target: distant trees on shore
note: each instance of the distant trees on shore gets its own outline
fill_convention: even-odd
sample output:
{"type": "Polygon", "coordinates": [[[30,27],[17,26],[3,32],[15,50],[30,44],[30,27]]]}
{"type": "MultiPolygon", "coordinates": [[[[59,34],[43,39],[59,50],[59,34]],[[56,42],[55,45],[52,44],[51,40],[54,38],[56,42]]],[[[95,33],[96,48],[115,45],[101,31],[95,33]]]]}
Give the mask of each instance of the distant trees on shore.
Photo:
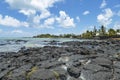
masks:
{"type": "Polygon", "coordinates": [[[106,29],[103,25],[102,25],[100,29],[97,30],[95,26],[93,30],[94,31],[90,31],[88,30],[80,36],[83,38],[93,38],[98,36],[102,37],[102,36],[106,37],[110,37],[120,35],[120,29],[115,30],[111,28],[107,30],[109,31],[106,31],[106,29]]]}
{"type": "Polygon", "coordinates": [[[106,31],[106,29],[103,25],[99,28],[101,29],[96,29],[95,25],[94,28],[94,29],[90,31],[91,30],[85,30],[87,31],[79,35],[71,34],[62,34],[58,35],[46,34],[42,34],[35,36],[32,37],[37,38],[89,38],[87,39],[98,37],[111,37],[115,36],[113,37],[120,35],[120,29],[115,30],[111,28],[107,30],[109,31],[106,31]]]}
{"type": "Polygon", "coordinates": [[[69,34],[63,34],[57,35],[45,34],[39,34],[41,35],[33,36],[35,38],[80,38],[81,36],[82,35],[69,34]]]}

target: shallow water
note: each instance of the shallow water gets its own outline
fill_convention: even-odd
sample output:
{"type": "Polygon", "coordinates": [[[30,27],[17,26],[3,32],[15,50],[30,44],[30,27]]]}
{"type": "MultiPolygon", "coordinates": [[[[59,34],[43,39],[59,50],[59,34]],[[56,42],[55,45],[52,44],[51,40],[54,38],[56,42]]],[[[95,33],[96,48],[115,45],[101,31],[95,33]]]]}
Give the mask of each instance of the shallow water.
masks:
{"type": "Polygon", "coordinates": [[[36,47],[51,46],[60,46],[59,43],[63,42],[72,41],[87,41],[85,40],[76,39],[68,38],[0,38],[0,52],[17,52],[18,51],[23,47],[29,48],[30,47],[36,47]],[[50,41],[54,41],[52,40],[57,41],[59,41],[57,43],[59,44],[52,45],[48,44],[50,41]],[[16,41],[18,40],[24,40],[22,41],[16,41]],[[27,42],[24,42],[25,39],[27,42]]]}

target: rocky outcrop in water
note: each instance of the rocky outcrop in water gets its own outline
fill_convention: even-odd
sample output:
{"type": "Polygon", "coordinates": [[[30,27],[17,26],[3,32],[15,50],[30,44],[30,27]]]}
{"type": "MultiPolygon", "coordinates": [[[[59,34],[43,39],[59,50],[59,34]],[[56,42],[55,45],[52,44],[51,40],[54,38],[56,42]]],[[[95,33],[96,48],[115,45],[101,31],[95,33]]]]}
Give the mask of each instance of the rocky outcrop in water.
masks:
{"type": "MultiPolygon", "coordinates": [[[[104,40],[106,41],[88,41],[80,42],[74,41],[61,43],[62,47],[51,46],[47,46],[39,48],[29,48],[27,49],[23,47],[19,52],[15,53],[1,53],[0,56],[0,80],[120,80],[120,41],[113,41],[107,40],[109,41],[104,40]]],[[[51,42],[54,43],[56,42],[51,42]]]]}

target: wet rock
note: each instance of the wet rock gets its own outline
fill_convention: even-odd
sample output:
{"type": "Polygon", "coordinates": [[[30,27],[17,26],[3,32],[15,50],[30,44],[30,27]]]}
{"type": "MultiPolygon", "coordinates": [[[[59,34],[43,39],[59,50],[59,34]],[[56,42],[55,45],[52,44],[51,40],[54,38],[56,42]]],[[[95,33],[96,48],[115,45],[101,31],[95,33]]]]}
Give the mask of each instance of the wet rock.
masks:
{"type": "Polygon", "coordinates": [[[26,80],[26,75],[27,71],[29,71],[32,66],[33,65],[30,64],[22,66],[21,67],[16,69],[15,67],[13,70],[9,70],[9,71],[3,78],[3,80],[26,80]]]}
{"type": "Polygon", "coordinates": [[[80,69],[79,69],[75,67],[71,66],[72,67],[67,68],[67,73],[68,71],[69,75],[75,78],[78,78],[80,75],[80,69]]]}
{"type": "Polygon", "coordinates": [[[9,67],[11,68],[3,69],[0,71],[0,78],[1,80],[4,79],[5,76],[9,74],[9,72],[15,69],[15,67],[9,67]]]}
{"type": "Polygon", "coordinates": [[[29,76],[29,80],[55,80],[59,78],[57,77],[59,77],[57,73],[56,74],[52,71],[43,69],[38,69],[40,70],[37,70],[34,72],[29,76]]]}
{"type": "Polygon", "coordinates": [[[9,68],[10,66],[11,65],[6,63],[2,62],[4,63],[0,63],[0,72],[9,68]]]}
{"type": "Polygon", "coordinates": [[[84,70],[89,70],[93,72],[106,71],[111,71],[109,69],[101,66],[97,64],[88,64],[84,66],[84,70]]]}
{"type": "Polygon", "coordinates": [[[58,74],[60,80],[67,80],[67,75],[68,75],[66,70],[64,68],[60,67],[59,67],[57,68],[56,68],[52,70],[54,73],[54,74],[58,74]]]}
{"type": "Polygon", "coordinates": [[[120,68],[120,62],[118,61],[114,61],[114,67],[116,68],[120,68]]]}
{"type": "Polygon", "coordinates": [[[59,61],[55,61],[51,62],[49,61],[47,62],[41,63],[41,67],[40,65],[41,68],[49,69],[53,68],[58,67],[65,64],[65,63],[59,61]]]}
{"type": "Polygon", "coordinates": [[[100,71],[95,73],[89,70],[83,70],[82,69],[80,78],[83,80],[110,80],[112,76],[112,72],[110,72],[100,71]]]}
{"type": "Polygon", "coordinates": [[[111,69],[112,65],[111,67],[112,63],[112,62],[109,58],[105,58],[99,57],[97,58],[92,60],[92,63],[100,65],[107,68],[111,69]]]}

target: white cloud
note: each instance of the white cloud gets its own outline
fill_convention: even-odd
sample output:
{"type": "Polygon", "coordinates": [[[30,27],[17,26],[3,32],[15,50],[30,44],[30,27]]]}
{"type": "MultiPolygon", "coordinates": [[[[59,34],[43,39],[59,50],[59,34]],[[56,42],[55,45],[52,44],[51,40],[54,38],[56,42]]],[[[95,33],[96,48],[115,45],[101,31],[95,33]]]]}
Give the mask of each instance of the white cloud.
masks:
{"type": "Polygon", "coordinates": [[[37,14],[36,13],[36,11],[35,10],[27,9],[29,10],[22,9],[18,12],[28,16],[31,15],[37,14]]]}
{"type": "Polygon", "coordinates": [[[21,26],[28,27],[30,25],[26,22],[22,22],[12,17],[8,16],[3,17],[0,13],[0,25],[8,26],[15,27],[20,27],[21,26]]]}
{"type": "Polygon", "coordinates": [[[55,3],[63,1],[64,0],[5,0],[7,4],[8,3],[12,9],[16,9],[20,11],[18,12],[21,13],[29,17],[27,18],[29,19],[27,19],[30,24],[31,27],[38,26],[36,27],[43,25],[44,25],[44,21],[42,21],[48,18],[53,16],[52,15],[49,10],[49,8],[54,6],[55,3]]]}
{"type": "Polygon", "coordinates": [[[45,26],[46,25],[50,25],[54,24],[55,20],[54,18],[48,18],[48,19],[44,21],[45,26]]]}
{"type": "Polygon", "coordinates": [[[14,9],[18,9],[20,13],[23,13],[25,15],[37,14],[35,13],[37,12],[41,13],[40,18],[45,18],[49,16],[50,15],[50,11],[49,13],[48,8],[53,7],[53,5],[57,2],[63,1],[61,0],[6,0],[6,1],[10,6],[10,7],[14,9]]]}
{"type": "Polygon", "coordinates": [[[80,21],[80,19],[78,15],[76,18],[76,19],[79,23],[80,21]]]}
{"type": "Polygon", "coordinates": [[[103,8],[107,5],[106,0],[103,0],[102,5],[101,3],[100,8],[103,8]]]}
{"type": "Polygon", "coordinates": [[[43,10],[40,16],[40,19],[43,19],[48,17],[52,14],[47,10],[44,11],[43,10]]]}
{"type": "Polygon", "coordinates": [[[45,20],[43,25],[41,25],[47,28],[52,28],[53,29],[55,27],[51,26],[54,24],[55,20],[55,18],[49,18],[45,20]]]}
{"type": "Polygon", "coordinates": [[[37,9],[44,10],[50,7],[53,7],[53,4],[62,0],[31,0],[31,6],[32,6],[37,9]]]}
{"type": "Polygon", "coordinates": [[[109,8],[108,8],[104,10],[104,13],[98,15],[97,18],[98,22],[102,25],[107,26],[110,24],[111,24],[113,15],[114,15],[111,9],[109,8]]]}
{"type": "Polygon", "coordinates": [[[14,30],[10,33],[17,33],[22,34],[24,32],[21,30],[14,30]]]}
{"type": "Polygon", "coordinates": [[[33,23],[38,25],[39,23],[40,25],[40,20],[47,18],[51,16],[51,13],[47,10],[45,11],[44,11],[39,15],[34,16],[33,19],[33,23]]]}
{"type": "Polygon", "coordinates": [[[87,15],[91,12],[90,11],[87,11],[83,12],[83,15],[87,15]]]}
{"type": "Polygon", "coordinates": [[[61,25],[59,26],[66,28],[75,27],[74,19],[69,17],[69,15],[68,15],[63,11],[61,11],[59,12],[60,16],[56,18],[57,22],[61,25]]]}
{"type": "MultiPolygon", "coordinates": [[[[57,23],[62,27],[67,28],[71,27],[75,27],[74,19],[69,17],[69,15],[67,15],[64,11],[60,11],[59,13],[60,15],[59,17],[55,17],[54,13],[53,15],[52,15],[49,10],[49,8],[54,6],[55,3],[63,1],[64,0],[5,0],[7,4],[8,3],[12,9],[16,9],[20,11],[18,12],[21,13],[27,16],[28,16],[28,17],[27,21],[28,20],[31,27],[47,28],[53,28],[53,24],[56,23],[57,23]]],[[[78,17],[77,20],[79,19],[78,17]]],[[[19,22],[18,23],[19,25],[19,22]]]]}
{"type": "Polygon", "coordinates": [[[29,27],[29,23],[25,22],[20,22],[21,26],[28,27],[29,27]]]}
{"type": "MultiPolygon", "coordinates": [[[[53,29],[54,28],[53,25],[55,22],[55,18],[53,17],[48,18],[43,21],[43,23],[42,23],[38,20],[37,19],[37,15],[36,18],[34,21],[37,21],[36,24],[33,24],[33,27],[38,28],[49,28],[53,29]]],[[[38,18],[39,18],[39,17],[38,16],[38,18]]]]}
{"type": "Polygon", "coordinates": [[[6,1],[12,8],[17,9],[29,9],[27,10],[32,9],[43,11],[50,7],[53,7],[53,4],[62,0],[6,0],[6,1]]]}
{"type": "Polygon", "coordinates": [[[59,12],[60,16],[59,17],[55,17],[55,16],[48,17],[45,19],[44,19],[43,23],[41,23],[40,18],[43,18],[39,16],[34,17],[34,21],[33,22],[37,24],[35,25],[33,25],[37,28],[49,28],[54,29],[54,26],[52,25],[57,24],[62,27],[65,28],[75,27],[74,19],[69,17],[69,15],[68,15],[63,11],[61,11],[59,12]]]}
{"type": "Polygon", "coordinates": [[[120,29],[120,23],[115,23],[114,27],[112,28],[116,29],[120,29]]]}
{"type": "Polygon", "coordinates": [[[39,24],[40,22],[40,17],[41,16],[37,15],[33,17],[33,23],[35,24],[39,24]]]}

